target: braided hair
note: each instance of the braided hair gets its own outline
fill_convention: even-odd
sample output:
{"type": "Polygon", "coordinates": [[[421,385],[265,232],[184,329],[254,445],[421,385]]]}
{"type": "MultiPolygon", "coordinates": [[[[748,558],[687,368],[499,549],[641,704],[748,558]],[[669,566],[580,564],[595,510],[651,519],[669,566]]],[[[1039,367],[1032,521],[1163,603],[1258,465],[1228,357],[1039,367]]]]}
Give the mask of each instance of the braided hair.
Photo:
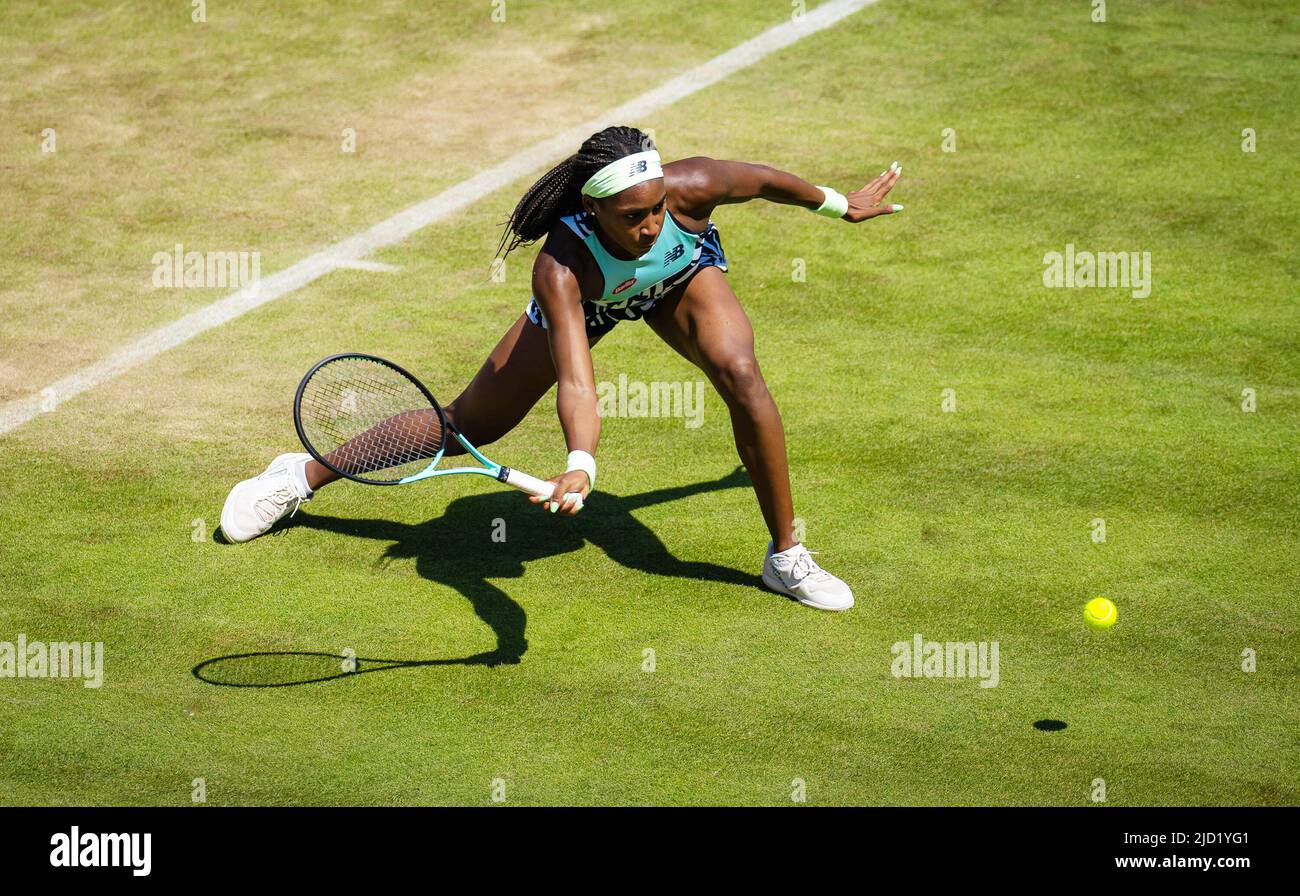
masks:
{"type": "Polygon", "coordinates": [[[590,136],[581,146],[578,152],[564,160],[540,178],[520,199],[508,221],[497,251],[503,258],[520,245],[529,244],[545,236],[562,216],[581,211],[581,186],[599,169],[628,155],[655,148],[653,140],[639,129],[625,126],[611,126],[590,136]]]}

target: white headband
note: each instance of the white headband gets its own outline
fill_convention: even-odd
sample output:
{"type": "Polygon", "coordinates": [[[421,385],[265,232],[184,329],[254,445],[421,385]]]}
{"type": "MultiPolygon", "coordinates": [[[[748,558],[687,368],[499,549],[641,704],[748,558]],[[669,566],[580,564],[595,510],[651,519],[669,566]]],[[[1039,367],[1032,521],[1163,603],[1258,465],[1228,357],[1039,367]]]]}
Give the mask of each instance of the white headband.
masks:
{"type": "Polygon", "coordinates": [[[656,150],[649,150],[629,155],[603,167],[590,177],[581,189],[581,193],[596,198],[603,198],[613,195],[642,182],[663,176],[660,157],[656,150]]]}

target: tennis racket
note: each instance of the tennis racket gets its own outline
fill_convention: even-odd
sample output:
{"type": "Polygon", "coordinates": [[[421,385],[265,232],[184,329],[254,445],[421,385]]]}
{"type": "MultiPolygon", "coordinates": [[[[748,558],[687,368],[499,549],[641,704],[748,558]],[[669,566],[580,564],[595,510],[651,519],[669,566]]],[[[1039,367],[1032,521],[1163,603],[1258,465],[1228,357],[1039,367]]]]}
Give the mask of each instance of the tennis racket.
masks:
{"type": "Polygon", "coordinates": [[[394,363],[372,355],[345,352],[325,358],[312,367],[298,386],[294,402],[294,422],[301,442],[312,457],[336,473],[351,480],[372,485],[401,485],[439,476],[469,474],[488,476],[535,496],[549,498],[554,492],[553,484],[492,461],[475,448],[450,422],[432,394],[416,377],[394,363]],[[436,468],[444,453],[449,432],[482,467],[436,468]]]}

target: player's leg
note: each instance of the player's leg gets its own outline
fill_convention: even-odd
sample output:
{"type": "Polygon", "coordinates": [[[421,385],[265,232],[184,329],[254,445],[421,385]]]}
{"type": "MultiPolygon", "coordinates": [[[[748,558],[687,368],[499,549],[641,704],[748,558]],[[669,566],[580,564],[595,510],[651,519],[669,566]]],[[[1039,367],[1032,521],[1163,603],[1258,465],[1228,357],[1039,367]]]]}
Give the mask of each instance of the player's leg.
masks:
{"type": "MultiPolygon", "coordinates": [[[[554,385],[556,376],[546,331],[523,314],[502,338],[466,388],[443,409],[451,422],[475,447],[481,447],[500,439],[520,423],[533,407],[554,385]]],[[[452,439],[447,442],[445,455],[450,456],[466,453],[459,441],[452,439]]]]}
{"type": "Polygon", "coordinates": [[[665,299],[645,319],[661,338],[705,373],[728,407],[737,451],[749,472],[772,541],[765,559],[763,579],[768,586],[797,598],[803,603],[825,609],[846,609],[852,605],[852,594],[844,583],[819,568],[793,536],[793,509],[784,432],[780,414],[763,378],[754,350],[754,336],[751,324],[720,268],[704,267],[665,299]]]}
{"type": "MultiPolygon", "coordinates": [[[[475,446],[489,444],[513,429],[556,381],[545,329],[522,315],[498,343],[466,390],[444,409],[450,419],[475,446]]],[[[316,490],[341,477],[306,454],[287,454],[277,457],[262,475],[237,484],[228,497],[222,511],[222,531],[230,540],[240,542],[258,537],[313,496],[316,490]]],[[[463,447],[454,439],[447,441],[446,456],[464,453],[463,447]]],[[[589,340],[593,346],[600,336],[598,332],[589,340]]]]}
{"type": "MultiPolygon", "coordinates": [[[[522,314],[511,328],[503,335],[471,382],[456,399],[444,407],[447,418],[475,447],[482,447],[502,437],[516,426],[555,382],[555,374],[545,330],[522,314]]],[[[306,484],[314,491],[340,478],[337,474],[315,460],[309,460],[305,467],[306,484]]],[[[456,439],[447,439],[444,456],[455,456],[466,452],[456,439]]]]}
{"type": "Polygon", "coordinates": [[[748,319],[720,269],[706,266],[694,275],[675,295],[669,295],[645,319],[663,340],[704,372],[729,408],[737,450],[752,479],[763,515],[777,549],[781,551],[793,546],[793,504],[790,489],[784,431],[779,411],[766,385],[755,356],[753,331],[748,319]]]}

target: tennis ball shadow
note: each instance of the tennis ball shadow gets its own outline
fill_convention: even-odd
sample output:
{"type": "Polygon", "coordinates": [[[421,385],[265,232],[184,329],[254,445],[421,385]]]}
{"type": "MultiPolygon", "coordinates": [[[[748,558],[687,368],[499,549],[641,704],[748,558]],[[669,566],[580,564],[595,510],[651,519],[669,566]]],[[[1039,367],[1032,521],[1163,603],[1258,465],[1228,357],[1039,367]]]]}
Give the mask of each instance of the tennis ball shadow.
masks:
{"type": "MultiPolygon", "coordinates": [[[[496,649],[458,658],[406,660],[352,658],[325,652],[297,651],[245,653],[207,659],[191,669],[196,678],[211,684],[236,687],[277,687],[321,682],[379,671],[437,665],[479,665],[492,667],[519,663],[527,649],[525,610],[507,592],[490,580],[522,578],[527,563],[578,550],[591,541],[619,564],[648,574],[753,587],[760,586],[759,576],[704,561],[684,561],[673,556],[658,537],[632,515],[635,510],[712,491],[751,485],[743,466],[718,479],[627,496],[595,492],[577,517],[551,515],[516,492],[496,490],[455,499],[439,517],[415,524],[378,519],[346,519],[299,511],[289,528],[309,528],[388,543],[381,560],[413,559],[420,577],[452,589],[468,600],[478,617],[495,633],[496,649]]],[[[574,582],[574,589],[589,588],[598,599],[602,581],[574,582]]]]}
{"type": "Polygon", "coordinates": [[[1034,728],[1041,731],[1053,732],[1062,730],[1068,727],[1066,722],[1052,719],[1043,719],[1033,723],[1034,728]]]}

